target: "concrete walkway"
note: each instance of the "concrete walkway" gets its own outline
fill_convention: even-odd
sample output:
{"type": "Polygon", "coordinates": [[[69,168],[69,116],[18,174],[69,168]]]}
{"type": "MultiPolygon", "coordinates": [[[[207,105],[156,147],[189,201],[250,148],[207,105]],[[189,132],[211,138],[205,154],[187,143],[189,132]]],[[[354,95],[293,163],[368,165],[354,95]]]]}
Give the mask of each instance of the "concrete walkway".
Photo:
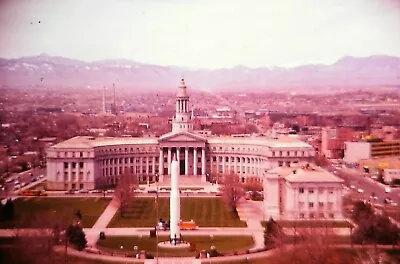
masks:
{"type": "Polygon", "coordinates": [[[93,246],[94,248],[99,238],[99,233],[106,230],[109,223],[112,219],[118,210],[119,206],[119,204],[115,197],[111,200],[111,201],[93,226],[92,228],[85,228],[84,231],[85,231],[88,244],[88,246],[93,246]]]}
{"type": "Polygon", "coordinates": [[[263,221],[263,213],[262,209],[263,203],[262,201],[242,200],[239,204],[237,210],[241,221],[246,221],[248,230],[247,232],[252,234],[255,243],[251,250],[260,249],[264,247],[264,229],[261,224],[261,221],[263,221]]]}

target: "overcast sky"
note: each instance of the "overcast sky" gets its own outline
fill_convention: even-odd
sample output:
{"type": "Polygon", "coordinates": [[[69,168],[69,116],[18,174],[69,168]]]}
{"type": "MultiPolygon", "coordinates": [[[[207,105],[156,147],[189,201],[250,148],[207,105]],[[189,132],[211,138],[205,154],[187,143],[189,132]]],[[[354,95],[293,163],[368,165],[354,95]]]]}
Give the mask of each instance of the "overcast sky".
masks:
{"type": "Polygon", "coordinates": [[[277,66],[293,66],[310,63],[332,63],[344,56],[369,56],[375,54],[382,54],[400,56],[400,0],[261,0],[229,1],[207,0],[80,0],[0,0],[0,56],[5,58],[36,55],[42,53],[79,59],[89,61],[114,58],[131,59],[146,63],[209,68],[232,67],[236,65],[245,65],[250,67],[277,66]]]}

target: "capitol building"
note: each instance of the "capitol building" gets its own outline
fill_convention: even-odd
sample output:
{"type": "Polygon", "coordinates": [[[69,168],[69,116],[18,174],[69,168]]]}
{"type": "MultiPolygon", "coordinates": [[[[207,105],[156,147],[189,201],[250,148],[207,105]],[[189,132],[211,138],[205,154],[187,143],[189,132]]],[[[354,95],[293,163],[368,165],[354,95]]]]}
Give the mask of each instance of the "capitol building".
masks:
{"type": "Polygon", "coordinates": [[[140,182],[157,181],[161,183],[170,177],[172,156],[177,155],[180,177],[196,179],[200,182],[205,182],[211,177],[232,172],[240,176],[241,182],[254,181],[264,182],[268,170],[282,166],[287,167],[303,162],[311,162],[315,154],[313,147],[294,136],[269,137],[265,136],[221,136],[207,135],[193,129],[193,122],[191,112],[189,108],[189,98],[184,80],[182,78],[177,93],[175,115],[172,121],[172,131],[159,137],[105,137],[77,136],[47,148],[47,189],[52,190],[67,190],[92,189],[115,185],[122,174],[127,173],[134,173],[139,176],[140,182]]]}

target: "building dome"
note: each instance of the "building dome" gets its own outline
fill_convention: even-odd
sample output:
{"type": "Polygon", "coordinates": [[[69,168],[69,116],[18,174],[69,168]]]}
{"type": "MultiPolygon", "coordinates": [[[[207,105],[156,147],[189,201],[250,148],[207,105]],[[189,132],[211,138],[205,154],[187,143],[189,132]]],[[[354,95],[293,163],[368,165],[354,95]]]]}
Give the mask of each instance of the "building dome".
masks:
{"type": "Polygon", "coordinates": [[[182,78],[180,82],[179,89],[177,96],[178,97],[188,97],[188,95],[186,89],[186,85],[184,79],[182,78]]]}

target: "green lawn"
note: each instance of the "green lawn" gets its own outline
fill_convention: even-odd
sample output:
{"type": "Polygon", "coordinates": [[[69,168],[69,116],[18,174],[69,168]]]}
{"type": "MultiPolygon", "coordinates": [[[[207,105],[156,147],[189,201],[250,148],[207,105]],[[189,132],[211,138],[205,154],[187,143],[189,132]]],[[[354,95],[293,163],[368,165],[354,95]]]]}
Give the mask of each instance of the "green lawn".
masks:
{"type": "MultiPolygon", "coordinates": [[[[221,198],[207,198],[181,197],[181,219],[184,221],[194,220],[199,227],[246,227],[246,223],[238,218],[238,216],[233,214],[227,210],[221,198]]],[[[109,227],[151,227],[156,225],[157,219],[157,212],[156,205],[153,198],[136,198],[133,205],[123,218],[118,211],[108,226],[109,227]]],[[[169,198],[163,198],[158,198],[159,217],[165,220],[169,220],[169,198]]]]}
{"type": "MultiPolygon", "coordinates": [[[[278,220],[276,221],[281,227],[286,228],[295,228],[293,227],[300,228],[312,227],[319,228],[326,228],[324,227],[333,228],[347,228],[352,227],[354,226],[350,223],[351,222],[339,220],[341,221],[323,220],[300,220],[296,221],[286,220],[278,220]]],[[[265,227],[266,220],[261,223],[265,227]]]]}
{"type": "MultiPolygon", "coordinates": [[[[159,248],[159,256],[169,257],[170,256],[196,256],[197,253],[202,250],[209,250],[212,245],[214,245],[219,253],[223,253],[244,252],[253,246],[254,242],[251,236],[215,236],[211,238],[210,236],[184,236],[184,240],[196,244],[196,251],[192,252],[188,249],[167,249],[159,248]]],[[[151,238],[147,236],[139,237],[128,237],[121,236],[117,237],[108,237],[104,240],[99,240],[98,245],[102,249],[107,252],[113,251],[114,253],[119,255],[124,254],[134,254],[133,246],[138,246],[138,250],[144,250],[148,253],[155,256],[156,252],[156,238],[151,238]],[[121,251],[121,244],[123,248],[121,251]]],[[[166,236],[160,236],[158,241],[166,241],[170,239],[166,236]]]]}
{"type": "Polygon", "coordinates": [[[0,222],[0,228],[9,228],[16,227],[20,228],[39,227],[52,227],[56,224],[63,226],[73,222],[76,217],[75,212],[79,209],[82,215],[82,222],[84,227],[92,227],[111,200],[108,198],[59,198],[37,197],[32,197],[30,198],[20,198],[14,201],[15,218],[14,223],[10,222],[0,222]]]}

